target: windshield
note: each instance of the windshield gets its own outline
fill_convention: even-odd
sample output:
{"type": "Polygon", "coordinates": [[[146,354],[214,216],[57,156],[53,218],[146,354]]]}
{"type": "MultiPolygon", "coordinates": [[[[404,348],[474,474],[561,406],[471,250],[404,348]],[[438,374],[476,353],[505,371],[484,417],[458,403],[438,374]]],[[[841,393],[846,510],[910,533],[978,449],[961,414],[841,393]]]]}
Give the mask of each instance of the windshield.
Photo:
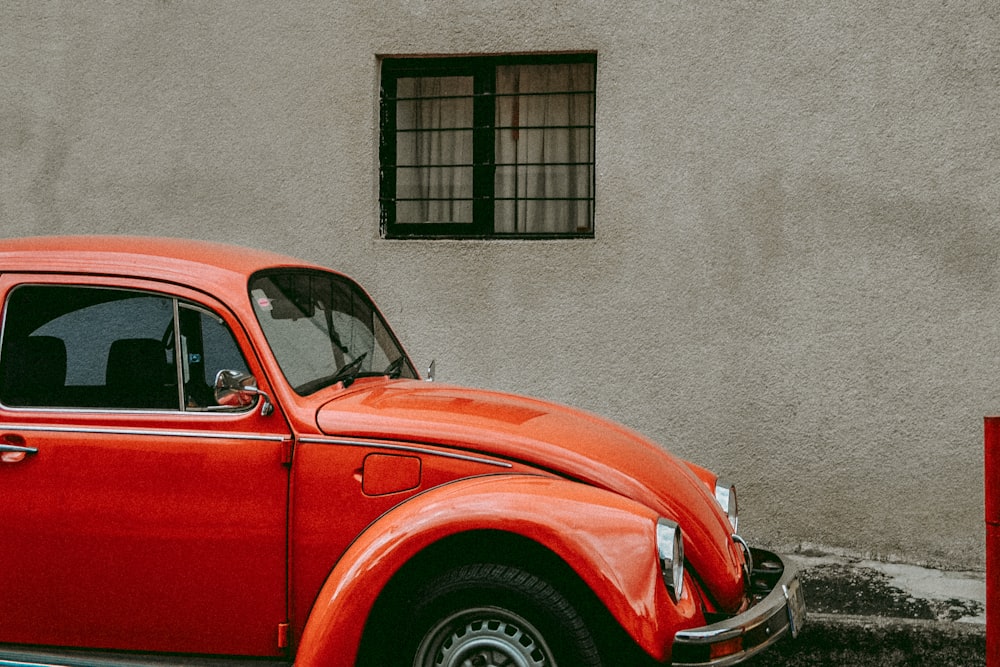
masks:
{"type": "Polygon", "coordinates": [[[298,394],[307,395],[339,382],[348,385],[361,376],[418,377],[412,365],[372,302],[356,284],[339,275],[317,271],[291,270],[275,270],[255,275],[250,282],[250,295],[257,318],[286,379],[298,394]]]}

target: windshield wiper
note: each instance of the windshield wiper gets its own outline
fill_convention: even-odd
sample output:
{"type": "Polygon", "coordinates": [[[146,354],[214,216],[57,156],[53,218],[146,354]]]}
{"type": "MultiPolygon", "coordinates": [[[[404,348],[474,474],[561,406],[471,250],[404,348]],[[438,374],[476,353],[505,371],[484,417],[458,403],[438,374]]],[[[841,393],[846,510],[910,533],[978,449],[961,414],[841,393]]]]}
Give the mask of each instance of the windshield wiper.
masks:
{"type": "Polygon", "coordinates": [[[307,395],[339,382],[343,383],[344,388],[348,387],[357,379],[361,377],[372,377],[385,376],[391,379],[401,378],[403,366],[405,362],[405,356],[401,356],[391,363],[382,372],[369,371],[361,372],[361,364],[367,356],[367,351],[341,367],[333,374],[312,380],[295,387],[296,392],[302,395],[307,395]]]}
{"type": "Polygon", "coordinates": [[[315,392],[321,389],[332,385],[338,382],[342,382],[345,388],[351,385],[360,373],[361,364],[367,356],[367,352],[361,354],[356,358],[340,367],[334,374],[315,379],[295,387],[296,392],[304,396],[315,392]]]}
{"type": "Polygon", "coordinates": [[[405,359],[404,356],[400,356],[385,368],[382,374],[387,376],[391,379],[398,379],[401,375],[402,367],[405,359]]]}
{"type": "Polygon", "coordinates": [[[344,388],[347,388],[358,377],[362,363],[367,356],[367,352],[361,354],[353,360],[345,364],[332,375],[329,380],[329,386],[338,382],[343,382],[344,388]]]}

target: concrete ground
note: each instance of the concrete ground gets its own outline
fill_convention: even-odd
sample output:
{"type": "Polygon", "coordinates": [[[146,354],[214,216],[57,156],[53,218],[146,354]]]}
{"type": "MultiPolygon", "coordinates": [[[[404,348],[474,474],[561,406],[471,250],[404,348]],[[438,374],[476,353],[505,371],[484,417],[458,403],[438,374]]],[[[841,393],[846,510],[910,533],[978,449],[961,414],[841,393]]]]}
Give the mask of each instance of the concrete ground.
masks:
{"type": "Polygon", "coordinates": [[[985,578],[983,573],[948,572],[906,565],[892,564],[843,557],[812,554],[789,557],[800,569],[809,615],[807,624],[796,641],[783,640],[758,657],[744,663],[748,667],[835,667],[848,666],[909,667],[925,665],[939,667],[981,667],[986,664],[985,617],[985,578]]]}

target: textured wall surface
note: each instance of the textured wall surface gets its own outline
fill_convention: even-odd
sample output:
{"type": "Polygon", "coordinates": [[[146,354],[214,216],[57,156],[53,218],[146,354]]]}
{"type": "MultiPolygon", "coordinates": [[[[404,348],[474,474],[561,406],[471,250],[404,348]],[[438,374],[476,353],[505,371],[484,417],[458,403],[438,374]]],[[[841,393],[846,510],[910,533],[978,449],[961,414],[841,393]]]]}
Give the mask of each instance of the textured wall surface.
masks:
{"type": "Polygon", "coordinates": [[[1000,214],[1000,25],[996,3],[917,0],[878,2],[661,1],[443,2],[188,1],[94,2],[7,0],[0,4],[0,234],[131,233],[189,236],[278,249],[346,270],[368,286],[421,366],[436,357],[440,379],[543,396],[616,418],[738,482],[747,538],[782,548],[813,545],[918,563],[983,568],[982,416],[1000,412],[998,237],[1000,214]],[[596,239],[567,242],[389,241],[379,239],[377,196],[378,55],[588,50],[598,52],[596,239]]]}

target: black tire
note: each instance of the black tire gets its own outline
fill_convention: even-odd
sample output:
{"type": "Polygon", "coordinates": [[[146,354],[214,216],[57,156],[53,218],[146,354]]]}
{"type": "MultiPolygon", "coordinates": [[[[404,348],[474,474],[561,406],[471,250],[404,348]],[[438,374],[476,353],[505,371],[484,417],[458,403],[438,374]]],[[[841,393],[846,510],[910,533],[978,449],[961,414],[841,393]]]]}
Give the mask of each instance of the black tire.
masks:
{"type": "Polygon", "coordinates": [[[533,574],[511,566],[492,564],[473,564],[456,568],[435,578],[417,592],[413,607],[407,612],[401,609],[397,620],[405,627],[399,653],[390,664],[418,667],[459,667],[467,665],[482,667],[600,667],[602,663],[595,642],[582,617],[558,590],[533,574]]]}

